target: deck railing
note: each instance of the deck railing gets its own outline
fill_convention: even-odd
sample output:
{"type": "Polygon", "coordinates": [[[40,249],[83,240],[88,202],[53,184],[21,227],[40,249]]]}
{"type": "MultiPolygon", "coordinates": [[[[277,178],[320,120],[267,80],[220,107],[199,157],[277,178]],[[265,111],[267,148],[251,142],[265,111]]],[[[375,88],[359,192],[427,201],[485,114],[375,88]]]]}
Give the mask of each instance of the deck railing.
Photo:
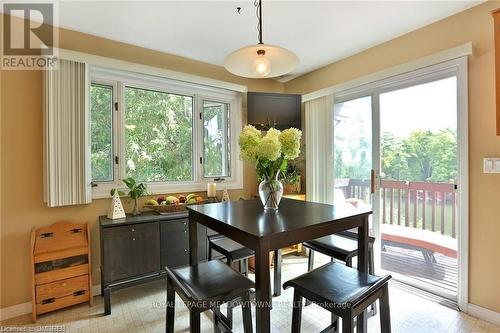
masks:
{"type": "MultiPolygon", "coordinates": [[[[456,193],[455,184],[420,182],[411,182],[391,180],[381,180],[381,223],[397,225],[433,231],[438,231],[442,234],[456,238],[456,193]]],[[[351,198],[355,198],[371,204],[370,185],[370,180],[348,179],[337,179],[334,186],[342,190],[346,199],[351,198]]]]}

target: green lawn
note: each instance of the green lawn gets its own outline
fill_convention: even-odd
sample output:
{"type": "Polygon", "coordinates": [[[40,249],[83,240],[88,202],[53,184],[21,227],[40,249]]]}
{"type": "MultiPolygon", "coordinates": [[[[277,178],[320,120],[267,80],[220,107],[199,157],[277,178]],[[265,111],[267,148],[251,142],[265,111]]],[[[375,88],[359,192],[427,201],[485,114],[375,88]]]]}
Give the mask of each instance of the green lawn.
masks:
{"type": "MultiPolygon", "coordinates": [[[[452,211],[455,207],[450,203],[448,198],[445,206],[444,225],[444,234],[448,236],[452,236],[452,211]]],[[[437,201],[435,209],[435,232],[441,232],[441,202],[437,201]]],[[[432,231],[432,201],[428,201],[426,207],[426,223],[425,230],[432,231]]],[[[423,229],[423,215],[422,208],[423,200],[418,200],[417,219],[417,229],[423,229]]],[[[388,194],[385,201],[386,211],[386,219],[381,223],[390,224],[390,199],[388,194]]],[[[398,223],[398,203],[396,195],[395,197],[393,207],[393,219],[392,224],[397,225],[398,223]]],[[[401,225],[406,225],[406,204],[403,197],[401,200],[401,225]]],[[[409,206],[409,223],[412,228],[414,224],[414,208],[415,204],[412,199],[409,206]]],[[[381,208],[381,219],[382,217],[382,206],[381,208]]]]}

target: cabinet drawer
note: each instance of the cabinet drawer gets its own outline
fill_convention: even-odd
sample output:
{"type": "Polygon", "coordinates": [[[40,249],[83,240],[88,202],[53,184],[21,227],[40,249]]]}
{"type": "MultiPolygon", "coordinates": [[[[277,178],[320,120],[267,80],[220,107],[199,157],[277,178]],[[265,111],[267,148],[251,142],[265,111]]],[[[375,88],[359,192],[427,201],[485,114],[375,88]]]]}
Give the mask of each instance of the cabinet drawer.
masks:
{"type": "Polygon", "coordinates": [[[90,300],[90,294],[88,290],[79,293],[71,294],[71,295],[59,298],[54,298],[46,300],[44,303],[36,304],[36,313],[41,314],[73,305],[81,303],[90,300]]]}
{"type": "Polygon", "coordinates": [[[89,279],[88,275],[84,275],[76,277],[36,286],[36,303],[42,303],[43,300],[54,298],[59,298],[71,295],[76,292],[84,290],[85,291],[89,291],[89,279]]]}
{"type": "Polygon", "coordinates": [[[103,228],[103,238],[118,237],[131,236],[135,234],[143,233],[158,232],[158,223],[147,223],[132,225],[116,227],[108,228],[103,228]]]}
{"type": "Polygon", "coordinates": [[[69,278],[86,274],[88,274],[89,270],[89,264],[85,264],[83,265],[75,266],[46,272],[40,273],[35,274],[35,284],[39,285],[48,283],[69,278]]]}

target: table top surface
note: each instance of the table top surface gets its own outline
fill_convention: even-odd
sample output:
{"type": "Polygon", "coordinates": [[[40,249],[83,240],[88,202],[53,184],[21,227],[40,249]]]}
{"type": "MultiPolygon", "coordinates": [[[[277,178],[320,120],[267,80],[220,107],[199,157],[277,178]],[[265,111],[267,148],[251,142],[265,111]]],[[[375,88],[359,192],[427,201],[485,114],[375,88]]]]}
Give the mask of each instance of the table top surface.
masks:
{"type": "Polygon", "coordinates": [[[201,214],[212,219],[230,226],[258,238],[264,238],[278,233],[289,232],[296,232],[327,223],[343,220],[354,216],[367,215],[371,214],[372,210],[364,209],[342,210],[332,205],[323,204],[283,198],[277,212],[271,211],[265,211],[260,200],[256,199],[188,206],[188,210],[201,214]]]}

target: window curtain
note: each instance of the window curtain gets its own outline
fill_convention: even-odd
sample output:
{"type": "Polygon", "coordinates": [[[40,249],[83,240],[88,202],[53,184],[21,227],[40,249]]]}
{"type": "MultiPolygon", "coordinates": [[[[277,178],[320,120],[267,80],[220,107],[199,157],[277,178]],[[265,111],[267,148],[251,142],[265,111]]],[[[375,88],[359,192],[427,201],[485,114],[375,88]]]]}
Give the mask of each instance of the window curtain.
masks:
{"type": "Polygon", "coordinates": [[[306,192],[307,200],[322,203],[333,204],[334,181],[333,176],[333,164],[334,160],[333,147],[333,125],[332,121],[334,101],[332,95],[331,95],[305,102],[305,128],[306,150],[306,192]]]}
{"type": "Polygon", "coordinates": [[[90,169],[89,125],[88,116],[88,97],[89,83],[88,66],[83,63],[59,59],[55,69],[45,69],[44,74],[44,198],[49,207],[83,204],[91,202],[90,169]]]}

